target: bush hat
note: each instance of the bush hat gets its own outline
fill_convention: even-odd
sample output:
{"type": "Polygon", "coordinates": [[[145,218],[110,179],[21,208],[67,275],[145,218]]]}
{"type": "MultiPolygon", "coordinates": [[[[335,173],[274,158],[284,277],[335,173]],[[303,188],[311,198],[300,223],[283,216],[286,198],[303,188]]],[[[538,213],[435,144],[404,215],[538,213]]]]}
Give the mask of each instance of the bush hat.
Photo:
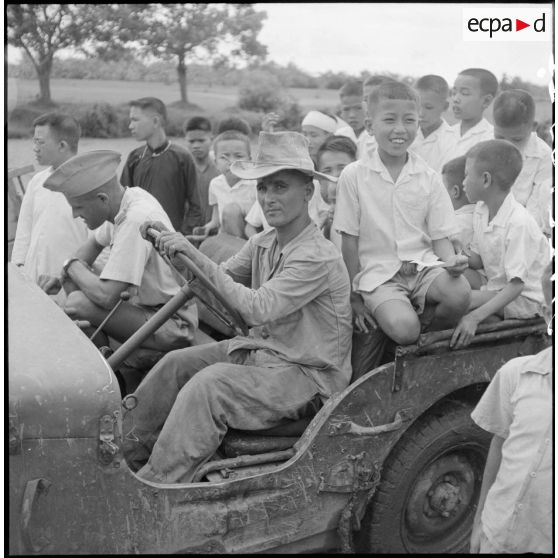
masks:
{"type": "Polygon", "coordinates": [[[336,183],[336,178],[317,172],[308,151],[309,142],[303,135],[297,132],[287,131],[283,132],[260,132],[257,152],[254,161],[234,161],[230,168],[231,172],[242,179],[259,179],[282,170],[297,170],[317,178],[322,178],[336,183]]]}
{"type": "Polygon", "coordinates": [[[96,150],[75,155],[56,168],[44,183],[44,187],[52,191],[61,192],[68,198],[75,198],[92,192],[116,176],[117,169],[121,159],[120,153],[110,150],[96,150]]]}

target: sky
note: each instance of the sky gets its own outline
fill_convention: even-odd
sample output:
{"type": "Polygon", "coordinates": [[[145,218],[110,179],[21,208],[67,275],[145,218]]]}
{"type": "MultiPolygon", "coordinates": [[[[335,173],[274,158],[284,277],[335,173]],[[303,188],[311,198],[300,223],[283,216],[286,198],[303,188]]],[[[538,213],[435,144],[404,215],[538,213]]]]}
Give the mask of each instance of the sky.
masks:
{"type": "MultiPolygon", "coordinates": [[[[302,69],[314,75],[331,70],[357,75],[364,69],[372,73],[392,72],[415,77],[431,73],[443,76],[451,84],[460,70],[470,67],[482,67],[491,70],[500,80],[504,73],[541,85],[548,85],[553,67],[553,48],[551,42],[518,42],[512,41],[468,42],[463,40],[463,9],[496,7],[507,9],[511,4],[405,3],[264,3],[255,5],[257,10],[265,10],[268,16],[259,35],[260,41],[268,46],[268,59],[283,65],[292,62],[302,69]]],[[[513,8],[538,8],[552,4],[527,4],[512,4],[513,8]]],[[[13,48],[8,47],[8,61],[14,61],[18,58],[13,48]]]]}
{"type": "MultiPolygon", "coordinates": [[[[431,73],[441,75],[452,83],[459,71],[469,67],[483,67],[490,70],[500,79],[504,73],[541,85],[549,85],[553,49],[551,41],[545,42],[467,42],[463,40],[462,26],[463,8],[490,7],[504,8],[511,4],[405,3],[338,3],[288,4],[256,4],[257,9],[267,11],[268,17],[258,38],[268,46],[269,58],[280,64],[294,63],[299,67],[315,75],[328,70],[359,74],[363,69],[375,74],[385,71],[416,77],[431,73]]],[[[513,7],[540,7],[540,4],[520,4],[513,7]]]]}

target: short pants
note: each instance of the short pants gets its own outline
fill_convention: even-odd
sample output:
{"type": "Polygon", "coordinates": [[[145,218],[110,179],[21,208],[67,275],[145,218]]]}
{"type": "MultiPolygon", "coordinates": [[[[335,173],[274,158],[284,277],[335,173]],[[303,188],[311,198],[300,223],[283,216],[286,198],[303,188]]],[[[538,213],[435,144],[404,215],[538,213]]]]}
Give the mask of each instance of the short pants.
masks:
{"type": "Polygon", "coordinates": [[[399,271],[390,279],[372,291],[370,292],[359,291],[368,310],[374,314],[378,307],[385,302],[391,300],[399,300],[411,304],[418,315],[422,314],[424,307],[427,292],[434,280],[441,274],[446,273],[445,269],[438,267],[425,267],[420,271],[411,275],[402,275],[399,271]]]}

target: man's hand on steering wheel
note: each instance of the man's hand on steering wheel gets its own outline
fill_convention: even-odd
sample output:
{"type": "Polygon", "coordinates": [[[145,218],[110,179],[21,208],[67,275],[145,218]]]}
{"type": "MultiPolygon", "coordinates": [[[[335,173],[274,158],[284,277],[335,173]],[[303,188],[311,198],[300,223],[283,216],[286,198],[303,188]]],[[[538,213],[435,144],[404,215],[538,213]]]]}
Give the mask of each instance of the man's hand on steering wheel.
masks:
{"type": "Polygon", "coordinates": [[[173,259],[177,253],[182,253],[188,256],[192,253],[191,251],[196,249],[181,233],[169,231],[162,222],[154,221],[149,221],[141,225],[140,232],[144,239],[151,240],[148,234],[148,229],[155,229],[160,233],[158,237],[153,240],[154,246],[160,253],[173,259]]]}

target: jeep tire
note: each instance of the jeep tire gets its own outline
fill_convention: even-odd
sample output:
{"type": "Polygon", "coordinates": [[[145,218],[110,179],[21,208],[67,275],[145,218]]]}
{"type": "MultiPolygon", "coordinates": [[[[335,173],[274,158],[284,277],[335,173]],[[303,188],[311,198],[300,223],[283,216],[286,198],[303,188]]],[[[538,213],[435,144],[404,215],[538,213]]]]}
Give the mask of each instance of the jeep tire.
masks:
{"type": "Polygon", "coordinates": [[[468,552],[471,529],[480,491],[484,466],[491,438],[489,434],[475,425],[469,417],[474,406],[460,401],[447,401],[433,408],[415,422],[401,438],[385,461],[380,482],[362,520],[360,532],[355,533],[355,549],[359,552],[382,553],[445,553],[468,552]]]}

